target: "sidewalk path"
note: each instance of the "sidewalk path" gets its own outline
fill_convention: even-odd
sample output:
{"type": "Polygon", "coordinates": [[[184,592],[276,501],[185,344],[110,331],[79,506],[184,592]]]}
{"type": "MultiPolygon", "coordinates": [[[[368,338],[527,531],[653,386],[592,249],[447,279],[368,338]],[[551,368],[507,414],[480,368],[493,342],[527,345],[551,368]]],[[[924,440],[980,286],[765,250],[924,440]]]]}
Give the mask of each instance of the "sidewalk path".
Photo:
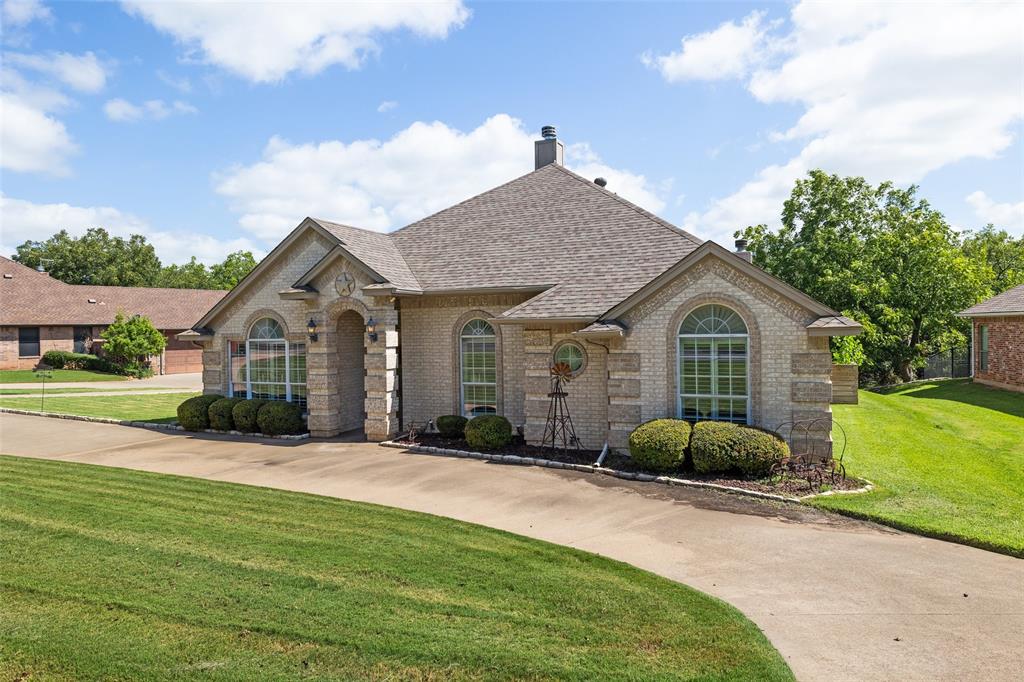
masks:
{"type": "Polygon", "coordinates": [[[654,486],[580,473],[414,454],[364,443],[237,441],[218,436],[171,434],[135,428],[5,414],[0,415],[0,453],[107,465],[278,488],[382,504],[455,518],[594,552],[635,565],[702,590],[733,604],[760,626],[802,681],[941,680],[998,682],[1024,680],[1024,561],[969,547],[911,535],[802,507],[770,504],[708,491],[654,486]]]}

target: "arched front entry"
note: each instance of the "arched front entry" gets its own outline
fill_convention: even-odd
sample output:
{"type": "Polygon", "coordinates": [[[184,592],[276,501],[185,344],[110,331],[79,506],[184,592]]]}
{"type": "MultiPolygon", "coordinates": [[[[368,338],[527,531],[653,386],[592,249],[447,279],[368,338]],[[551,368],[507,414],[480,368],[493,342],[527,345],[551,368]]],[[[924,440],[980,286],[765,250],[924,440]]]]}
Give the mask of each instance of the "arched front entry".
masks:
{"type": "Polygon", "coordinates": [[[337,316],[337,354],[339,431],[344,432],[363,428],[365,417],[365,373],[364,368],[365,354],[364,337],[365,323],[362,316],[356,310],[345,310],[337,316]]]}

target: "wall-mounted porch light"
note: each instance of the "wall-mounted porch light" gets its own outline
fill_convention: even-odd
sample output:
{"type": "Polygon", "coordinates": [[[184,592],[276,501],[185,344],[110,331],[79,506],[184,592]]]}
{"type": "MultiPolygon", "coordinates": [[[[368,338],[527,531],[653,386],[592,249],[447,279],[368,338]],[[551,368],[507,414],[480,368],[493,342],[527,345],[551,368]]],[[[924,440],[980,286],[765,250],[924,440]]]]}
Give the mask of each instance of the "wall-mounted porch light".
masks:
{"type": "Polygon", "coordinates": [[[317,325],[313,317],[311,317],[307,324],[307,329],[308,337],[311,342],[315,342],[318,340],[317,325]]]}
{"type": "Polygon", "coordinates": [[[368,337],[371,342],[376,342],[378,339],[378,335],[376,329],[376,323],[372,316],[367,320],[366,329],[368,337]]]}

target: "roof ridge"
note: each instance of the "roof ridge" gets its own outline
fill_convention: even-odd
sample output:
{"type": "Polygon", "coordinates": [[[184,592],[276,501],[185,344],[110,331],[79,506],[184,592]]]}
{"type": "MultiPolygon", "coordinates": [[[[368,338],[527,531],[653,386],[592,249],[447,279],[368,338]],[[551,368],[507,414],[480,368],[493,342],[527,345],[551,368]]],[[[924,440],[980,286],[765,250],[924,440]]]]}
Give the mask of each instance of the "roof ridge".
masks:
{"type": "MultiPolygon", "coordinates": [[[[389,241],[401,259],[406,269],[418,286],[422,287],[415,272],[409,264],[405,256],[392,236],[395,231],[389,232],[381,232],[358,227],[318,218],[311,217],[312,221],[323,223],[325,222],[331,225],[343,227],[375,235],[379,235],[389,241]]],[[[331,235],[342,241],[337,235],[331,235]]]]}
{"type": "Polygon", "coordinates": [[[590,181],[571,170],[559,164],[548,164],[556,167],[570,177],[594,189],[602,192],[606,195],[665,228],[685,237],[692,241],[696,246],[700,246],[704,241],[687,231],[674,225],[661,217],[635,204],[613,192],[590,181]]]}

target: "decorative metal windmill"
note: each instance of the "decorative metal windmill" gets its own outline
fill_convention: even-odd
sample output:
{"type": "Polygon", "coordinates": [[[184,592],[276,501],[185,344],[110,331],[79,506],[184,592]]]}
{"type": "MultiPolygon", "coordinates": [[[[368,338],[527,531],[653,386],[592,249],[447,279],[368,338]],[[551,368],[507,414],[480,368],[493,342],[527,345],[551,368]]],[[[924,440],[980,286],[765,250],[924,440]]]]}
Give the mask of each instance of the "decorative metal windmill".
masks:
{"type": "Polygon", "coordinates": [[[572,371],[568,363],[560,362],[555,364],[550,368],[551,380],[551,390],[548,394],[550,401],[548,416],[542,443],[553,448],[566,449],[572,447],[578,450],[580,446],[565,399],[568,394],[564,389],[564,384],[568,384],[572,377],[572,371]]]}

